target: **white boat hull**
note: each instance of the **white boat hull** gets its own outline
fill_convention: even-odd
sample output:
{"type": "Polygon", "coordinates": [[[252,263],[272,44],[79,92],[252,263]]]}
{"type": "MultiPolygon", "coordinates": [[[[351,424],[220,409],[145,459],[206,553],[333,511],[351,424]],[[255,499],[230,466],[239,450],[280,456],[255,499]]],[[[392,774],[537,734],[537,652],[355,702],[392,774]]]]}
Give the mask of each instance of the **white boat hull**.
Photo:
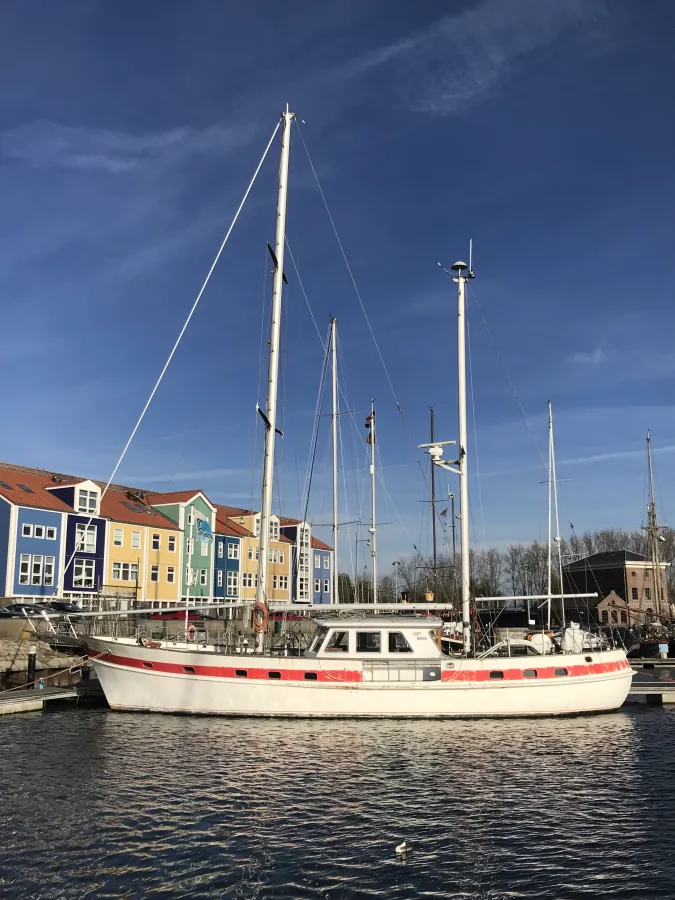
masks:
{"type": "Polygon", "coordinates": [[[225,655],[206,650],[144,647],[123,639],[89,638],[88,642],[94,667],[111,708],[120,710],[213,715],[307,717],[399,717],[422,718],[543,716],[612,711],[619,708],[627,697],[633,673],[623,651],[516,658],[418,660],[411,664],[390,664],[372,661],[225,655]],[[502,672],[498,680],[489,673],[502,672]]]}

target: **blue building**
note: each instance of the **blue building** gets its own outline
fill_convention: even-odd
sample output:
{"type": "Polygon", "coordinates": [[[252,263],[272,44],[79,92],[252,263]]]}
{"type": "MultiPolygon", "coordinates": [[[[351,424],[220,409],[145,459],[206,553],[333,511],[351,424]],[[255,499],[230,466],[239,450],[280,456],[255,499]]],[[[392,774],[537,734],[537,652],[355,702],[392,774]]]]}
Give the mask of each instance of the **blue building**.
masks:
{"type": "Polygon", "coordinates": [[[87,595],[98,593],[104,583],[104,570],[107,520],[100,516],[101,488],[94,482],[86,480],[66,484],[55,477],[53,486],[45,487],[46,492],[57,498],[69,509],[66,516],[62,586],[62,595],[67,598],[87,599],[87,595]]]}
{"type": "Polygon", "coordinates": [[[214,538],[214,598],[225,601],[237,601],[241,599],[241,576],[242,536],[253,537],[248,530],[228,516],[223,507],[216,506],[216,526],[214,538]]]}
{"type": "Polygon", "coordinates": [[[313,587],[312,600],[313,604],[328,604],[333,602],[332,593],[332,581],[333,569],[332,562],[333,552],[331,547],[314,537],[310,538],[310,543],[312,558],[313,587]]]}

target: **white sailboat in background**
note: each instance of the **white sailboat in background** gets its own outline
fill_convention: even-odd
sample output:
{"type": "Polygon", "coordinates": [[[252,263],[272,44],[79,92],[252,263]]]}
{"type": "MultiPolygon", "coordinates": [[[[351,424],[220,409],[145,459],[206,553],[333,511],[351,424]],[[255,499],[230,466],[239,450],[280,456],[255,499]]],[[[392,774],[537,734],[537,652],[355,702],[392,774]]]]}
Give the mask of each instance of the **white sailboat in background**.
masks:
{"type": "MultiPolygon", "coordinates": [[[[361,608],[349,604],[350,618],[340,618],[343,604],[333,605],[334,616],[315,619],[316,632],[304,655],[293,657],[269,652],[262,633],[255,653],[245,655],[219,641],[192,643],[187,640],[148,640],[138,635],[110,637],[102,631],[86,638],[95,669],[112,709],[203,714],[313,717],[443,717],[556,715],[614,710],[623,704],[633,675],[623,650],[545,653],[528,639],[500,642],[478,655],[475,650],[475,634],[471,626],[469,559],[465,338],[465,285],[474,272],[461,261],[452,266],[458,289],[459,454],[454,464],[442,461],[443,443],[426,444],[435,463],[456,472],[460,479],[461,586],[462,601],[462,651],[454,656],[440,649],[441,619],[401,613],[401,605],[368,605],[369,609],[396,609],[397,615],[353,616],[361,608]]],[[[282,139],[277,211],[276,256],[272,306],[257,601],[256,607],[266,613],[267,562],[274,467],[277,388],[290,133],[293,114],[287,110],[282,115],[282,139]]],[[[371,551],[375,575],[374,440],[374,406],[371,413],[372,537],[371,551]]]]}

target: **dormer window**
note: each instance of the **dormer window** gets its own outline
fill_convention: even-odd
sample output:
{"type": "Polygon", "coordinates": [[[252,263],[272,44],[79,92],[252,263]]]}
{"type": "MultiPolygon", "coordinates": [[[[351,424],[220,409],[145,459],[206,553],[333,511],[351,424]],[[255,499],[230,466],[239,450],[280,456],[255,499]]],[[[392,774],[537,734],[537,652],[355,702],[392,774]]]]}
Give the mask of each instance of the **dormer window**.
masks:
{"type": "Polygon", "coordinates": [[[258,515],[254,520],[254,534],[256,537],[259,536],[260,530],[260,518],[258,515]]]}
{"type": "Polygon", "coordinates": [[[77,512],[86,513],[94,515],[96,514],[98,501],[98,492],[85,489],[79,489],[78,491],[77,512]]]}
{"type": "Polygon", "coordinates": [[[279,522],[273,519],[270,522],[270,530],[269,532],[270,540],[277,541],[279,540],[279,522]]]}

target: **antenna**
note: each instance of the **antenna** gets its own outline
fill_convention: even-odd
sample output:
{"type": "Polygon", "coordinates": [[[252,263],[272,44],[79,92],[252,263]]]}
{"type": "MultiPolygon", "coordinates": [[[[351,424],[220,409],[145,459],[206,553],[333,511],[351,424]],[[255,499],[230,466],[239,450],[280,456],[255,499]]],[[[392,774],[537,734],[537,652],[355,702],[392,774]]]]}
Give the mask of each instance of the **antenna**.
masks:
{"type": "Polygon", "coordinates": [[[468,265],[469,273],[472,274],[473,273],[472,260],[472,245],[473,241],[471,237],[469,247],[469,267],[468,265]]]}

